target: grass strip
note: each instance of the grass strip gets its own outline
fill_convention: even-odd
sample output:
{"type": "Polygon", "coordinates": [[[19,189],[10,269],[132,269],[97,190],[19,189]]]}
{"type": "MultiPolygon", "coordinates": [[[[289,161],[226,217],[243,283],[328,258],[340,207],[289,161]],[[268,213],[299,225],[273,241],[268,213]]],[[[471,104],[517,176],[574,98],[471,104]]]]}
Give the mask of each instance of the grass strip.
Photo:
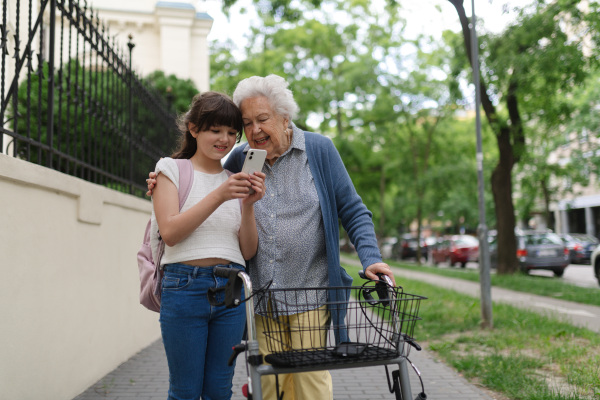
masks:
{"type": "MultiPolygon", "coordinates": [[[[436,352],[445,363],[452,366],[470,380],[515,400],[569,400],[600,399],[600,336],[595,332],[574,326],[562,320],[501,303],[493,304],[494,330],[480,330],[480,308],[478,299],[447,289],[417,281],[403,278],[403,285],[406,292],[429,297],[421,303],[420,316],[424,319],[417,323],[414,335],[417,341],[429,350],[436,352]]],[[[356,282],[360,282],[358,267],[343,265],[356,282]]],[[[427,377],[427,371],[422,371],[423,375],[427,377]]]]}

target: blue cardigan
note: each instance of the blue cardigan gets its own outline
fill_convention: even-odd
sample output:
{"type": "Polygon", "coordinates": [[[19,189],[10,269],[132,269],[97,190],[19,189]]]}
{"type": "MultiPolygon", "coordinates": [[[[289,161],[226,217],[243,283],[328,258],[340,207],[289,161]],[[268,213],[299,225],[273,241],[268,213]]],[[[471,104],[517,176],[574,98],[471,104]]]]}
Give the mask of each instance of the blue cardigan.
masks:
{"type": "MultiPolygon", "coordinates": [[[[372,214],[363,203],[361,198],[356,191],[339,154],[332,141],[323,135],[304,131],[307,156],[319,199],[324,224],[328,267],[329,287],[352,286],[352,279],[340,265],[339,240],[339,219],[356,249],[364,269],[372,264],[382,261],[375,234],[372,219],[372,214]]],[[[247,146],[241,145],[234,149],[226,161],[224,167],[234,173],[240,172],[245,158],[244,150],[247,146]]],[[[341,291],[330,291],[329,302],[334,303],[347,301],[351,290],[341,291]]],[[[337,310],[329,306],[334,326],[342,326],[345,313],[345,308],[337,310]]],[[[337,332],[336,337],[338,341],[348,341],[345,332],[337,332]]]]}

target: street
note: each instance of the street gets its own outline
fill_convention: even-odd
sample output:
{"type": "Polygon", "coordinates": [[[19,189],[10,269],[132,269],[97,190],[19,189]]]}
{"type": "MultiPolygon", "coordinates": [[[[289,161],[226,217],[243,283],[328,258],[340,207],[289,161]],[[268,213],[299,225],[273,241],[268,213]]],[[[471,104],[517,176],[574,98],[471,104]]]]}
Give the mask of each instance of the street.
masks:
{"type": "MultiPolygon", "coordinates": [[[[570,264],[566,269],[562,278],[565,282],[569,282],[578,286],[585,287],[600,288],[600,286],[595,276],[591,265],[570,264]]],[[[552,271],[542,270],[537,271],[532,271],[530,275],[554,277],[552,271]]]]}

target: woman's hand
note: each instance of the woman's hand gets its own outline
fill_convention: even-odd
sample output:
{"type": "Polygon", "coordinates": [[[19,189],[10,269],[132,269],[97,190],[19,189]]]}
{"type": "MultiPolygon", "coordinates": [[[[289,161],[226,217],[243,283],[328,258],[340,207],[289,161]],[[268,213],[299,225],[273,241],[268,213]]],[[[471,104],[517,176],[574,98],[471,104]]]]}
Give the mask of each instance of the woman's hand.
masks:
{"type": "Polygon", "coordinates": [[[154,188],[156,184],[156,173],[153,171],[149,173],[149,178],[146,180],[147,184],[148,190],[146,193],[147,196],[152,196],[152,193],[154,188]]]}
{"type": "Polygon", "coordinates": [[[254,191],[245,199],[243,201],[244,204],[249,203],[247,204],[252,204],[261,199],[264,195],[266,191],[266,187],[264,181],[267,176],[263,173],[257,171],[252,174],[248,175],[248,179],[251,185],[251,187],[254,191]]]}
{"type": "Polygon", "coordinates": [[[395,279],[392,271],[388,264],[381,262],[370,265],[365,270],[366,276],[372,280],[379,280],[377,273],[381,273],[388,276],[392,280],[394,287],[396,284],[395,279]]]}

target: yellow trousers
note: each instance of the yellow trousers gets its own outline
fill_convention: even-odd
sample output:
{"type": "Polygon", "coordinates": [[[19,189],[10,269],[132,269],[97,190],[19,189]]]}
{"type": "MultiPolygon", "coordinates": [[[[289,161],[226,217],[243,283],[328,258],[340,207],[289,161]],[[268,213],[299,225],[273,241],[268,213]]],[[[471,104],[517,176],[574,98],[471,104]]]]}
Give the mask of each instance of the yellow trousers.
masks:
{"type": "MultiPolygon", "coordinates": [[[[278,375],[280,393],[284,392],[283,400],[333,400],[332,378],[329,371],[318,371],[278,375]]],[[[297,347],[299,343],[305,343],[312,347],[326,346],[327,329],[318,330],[318,338],[315,337],[315,331],[308,331],[300,329],[294,329],[294,327],[304,327],[327,324],[330,317],[325,305],[315,310],[284,317],[279,320],[291,328],[292,333],[288,339],[288,343],[279,343],[278,348],[284,347],[292,342],[297,347]]],[[[261,377],[263,400],[277,400],[277,388],[274,374],[261,377]]],[[[266,322],[266,318],[256,314],[255,318],[260,352],[263,357],[270,353],[267,348],[267,340],[264,334],[266,322]]],[[[274,321],[269,321],[269,326],[273,325],[274,321]]]]}

